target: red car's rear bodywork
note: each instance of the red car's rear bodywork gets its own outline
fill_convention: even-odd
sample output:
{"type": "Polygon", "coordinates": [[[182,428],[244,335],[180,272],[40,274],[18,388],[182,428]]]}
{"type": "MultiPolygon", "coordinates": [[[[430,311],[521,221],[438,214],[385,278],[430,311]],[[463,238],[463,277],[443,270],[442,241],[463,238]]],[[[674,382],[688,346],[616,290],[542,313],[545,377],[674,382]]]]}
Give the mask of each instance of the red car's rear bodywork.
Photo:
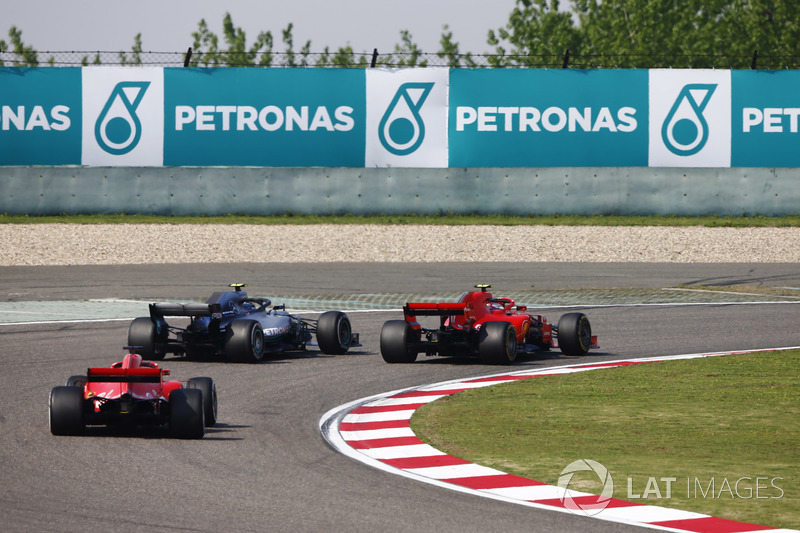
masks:
{"type": "Polygon", "coordinates": [[[125,355],[122,361],[115,363],[109,368],[89,368],[86,374],[73,376],[67,380],[66,386],[53,388],[50,397],[50,425],[52,433],[58,435],[78,435],[84,433],[86,427],[101,425],[133,428],[145,426],[167,428],[175,437],[188,438],[199,438],[204,435],[204,427],[216,424],[217,401],[215,384],[211,378],[193,378],[185,382],[164,379],[171,373],[153,362],[143,361],[141,355],[132,352],[138,347],[126,347],[132,351],[125,355]]]}
{"type": "Polygon", "coordinates": [[[483,291],[473,291],[465,294],[457,303],[408,303],[404,308],[405,321],[415,329],[423,329],[416,320],[416,316],[429,315],[447,316],[443,324],[458,330],[479,328],[483,324],[490,321],[504,321],[509,322],[515,326],[518,341],[523,343],[532,327],[541,336],[537,343],[543,347],[553,347],[552,325],[548,323],[545,316],[527,313],[527,307],[523,305],[516,305],[513,299],[505,298],[493,298],[491,293],[483,291]]]}
{"type": "Polygon", "coordinates": [[[87,423],[107,423],[126,415],[130,421],[145,421],[149,418],[162,416],[161,412],[172,391],[183,388],[181,382],[163,379],[170,374],[169,370],[159,368],[157,364],[145,361],[137,354],[127,354],[121,362],[116,363],[110,368],[88,368],[86,382],[84,389],[84,399],[90,401],[92,409],[87,415],[87,423]]]}
{"type": "Polygon", "coordinates": [[[429,355],[477,355],[486,363],[511,363],[518,353],[527,353],[559,347],[563,352],[572,355],[580,355],[597,346],[597,338],[592,336],[588,318],[581,313],[569,313],[561,317],[557,325],[551,324],[544,315],[529,313],[526,306],[517,304],[511,298],[496,298],[488,291],[489,285],[478,285],[479,291],[466,292],[455,302],[433,303],[421,302],[407,303],[404,307],[404,321],[387,321],[381,333],[381,352],[386,362],[412,362],[418,353],[429,355]],[[424,328],[417,318],[424,316],[440,316],[439,328],[424,328]],[[560,333],[561,342],[557,344],[560,333]]]}

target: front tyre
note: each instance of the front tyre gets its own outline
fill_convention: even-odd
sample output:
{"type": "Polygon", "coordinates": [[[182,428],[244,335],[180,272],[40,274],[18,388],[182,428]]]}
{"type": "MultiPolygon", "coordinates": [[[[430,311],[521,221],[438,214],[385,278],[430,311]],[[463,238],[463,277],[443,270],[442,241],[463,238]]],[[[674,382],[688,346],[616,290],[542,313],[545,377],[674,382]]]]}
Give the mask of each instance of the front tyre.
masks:
{"type": "Polygon", "coordinates": [[[169,429],[172,437],[184,439],[198,439],[203,437],[205,424],[204,420],[203,395],[200,389],[174,389],[169,396],[169,429]]]}
{"type": "Polygon", "coordinates": [[[207,427],[213,426],[216,422],[218,409],[217,402],[217,393],[215,384],[212,378],[206,377],[196,377],[188,380],[187,389],[197,389],[201,391],[203,395],[203,406],[205,425],[207,427]]]}
{"type": "Polygon", "coordinates": [[[84,396],[82,387],[72,386],[61,386],[52,388],[49,403],[49,421],[51,433],[54,435],[75,436],[84,434],[85,422],[83,410],[83,406],[84,396]]]}
{"type": "Polygon", "coordinates": [[[227,341],[225,347],[225,352],[229,361],[239,363],[257,363],[263,358],[264,348],[264,336],[262,328],[258,322],[250,320],[236,320],[230,323],[230,336],[227,341]]]}
{"type": "Polygon", "coordinates": [[[495,365],[512,363],[516,359],[517,349],[517,335],[515,326],[509,322],[501,321],[495,321],[491,322],[486,322],[481,328],[479,336],[478,352],[481,360],[484,364],[490,364],[495,365]]]}
{"type": "Polygon", "coordinates": [[[329,311],[322,314],[317,321],[316,335],[317,341],[320,351],[326,354],[337,355],[346,353],[350,347],[352,336],[352,329],[349,319],[346,314],[339,311],[329,311]]]}
{"type": "Polygon", "coordinates": [[[167,331],[159,333],[157,325],[148,317],[140,317],[134,319],[129,326],[128,337],[128,346],[135,346],[140,347],[137,352],[145,360],[164,360],[165,352],[158,344],[165,341],[167,331]]]}
{"type": "Polygon", "coordinates": [[[417,359],[418,352],[410,346],[415,337],[415,331],[403,320],[391,320],[384,323],[380,335],[380,348],[381,354],[385,362],[390,363],[412,363],[417,359]]]}
{"type": "Polygon", "coordinates": [[[559,319],[557,331],[558,346],[563,354],[576,356],[585,355],[591,347],[591,339],[592,335],[591,328],[588,318],[583,313],[569,313],[564,315],[559,319]]]}

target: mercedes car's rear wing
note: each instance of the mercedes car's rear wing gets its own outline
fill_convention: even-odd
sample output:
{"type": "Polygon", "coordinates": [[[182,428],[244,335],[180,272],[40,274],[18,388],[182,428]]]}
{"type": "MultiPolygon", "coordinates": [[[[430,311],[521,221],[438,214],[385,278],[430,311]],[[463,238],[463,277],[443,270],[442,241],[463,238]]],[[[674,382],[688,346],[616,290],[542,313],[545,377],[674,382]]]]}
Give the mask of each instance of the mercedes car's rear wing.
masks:
{"type": "Polygon", "coordinates": [[[190,303],[185,304],[175,303],[154,303],[149,305],[151,318],[162,318],[168,316],[188,316],[192,317],[207,316],[214,318],[221,318],[222,314],[222,310],[220,304],[190,303]]]}

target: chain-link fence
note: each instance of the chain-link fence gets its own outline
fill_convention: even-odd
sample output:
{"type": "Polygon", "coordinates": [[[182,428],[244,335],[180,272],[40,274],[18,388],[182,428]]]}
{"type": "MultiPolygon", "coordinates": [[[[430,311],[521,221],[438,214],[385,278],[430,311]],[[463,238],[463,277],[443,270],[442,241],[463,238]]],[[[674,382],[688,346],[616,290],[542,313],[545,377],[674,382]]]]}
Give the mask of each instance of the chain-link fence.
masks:
{"type": "Polygon", "coordinates": [[[0,50],[0,66],[85,66],[96,65],[121,66],[196,67],[263,67],[308,68],[313,67],[344,68],[375,68],[441,67],[462,68],[558,68],[591,69],[704,68],[723,69],[756,69],[779,70],[800,68],[800,56],[782,56],[760,55],[757,51],[747,56],[723,55],[637,55],[571,54],[569,49],[562,54],[539,55],[487,54],[407,53],[356,53],[346,50],[331,53],[287,52],[193,52],[191,48],[184,52],[28,51],[21,53],[0,50]]]}

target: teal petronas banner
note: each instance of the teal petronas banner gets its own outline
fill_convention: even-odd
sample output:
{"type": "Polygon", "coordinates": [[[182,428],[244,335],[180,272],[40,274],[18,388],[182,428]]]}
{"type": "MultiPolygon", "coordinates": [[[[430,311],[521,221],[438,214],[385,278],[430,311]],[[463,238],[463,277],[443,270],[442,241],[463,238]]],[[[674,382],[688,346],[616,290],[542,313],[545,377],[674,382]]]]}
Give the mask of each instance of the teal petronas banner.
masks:
{"type": "Polygon", "coordinates": [[[81,138],[80,134],[82,119],[81,94],[81,68],[18,68],[0,67],[0,165],[81,165],[81,138]]]}
{"type": "Polygon", "coordinates": [[[406,168],[599,167],[800,167],[800,73],[792,71],[658,69],[648,70],[493,69],[180,68],[95,66],[80,68],[0,68],[0,166],[71,165],[133,167],[204,166],[406,168]]]}
{"type": "Polygon", "coordinates": [[[165,120],[164,165],[171,166],[268,166],[302,167],[307,166],[364,167],[365,71],[361,69],[282,69],[236,68],[198,69],[167,68],[165,72],[165,120]]]}

